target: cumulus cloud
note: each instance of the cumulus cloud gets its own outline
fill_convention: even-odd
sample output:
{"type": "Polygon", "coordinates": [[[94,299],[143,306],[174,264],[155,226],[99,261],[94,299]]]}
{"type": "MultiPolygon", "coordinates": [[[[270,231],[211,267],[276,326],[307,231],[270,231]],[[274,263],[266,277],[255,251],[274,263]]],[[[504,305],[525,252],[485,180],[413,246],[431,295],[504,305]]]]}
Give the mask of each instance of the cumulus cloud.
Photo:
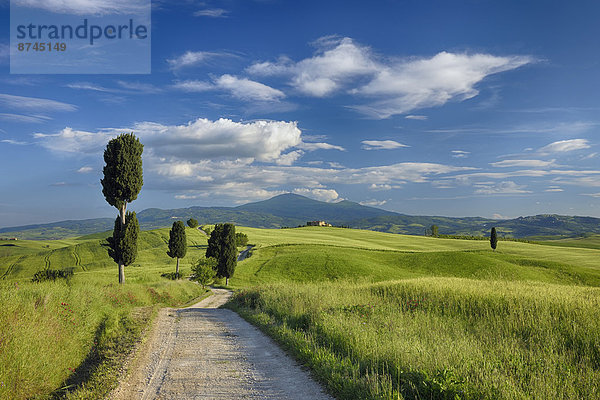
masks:
{"type": "Polygon", "coordinates": [[[488,76],[494,74],[518,68],[534,61],[531,57],[523,56],[510,56],[504,57],[485,54],[458,54],[442,52],[430,58],[412,59],[400,61],[383,67],[378,71],[376,77],[365,85],[353,91],[355,93],[378,99],[372,104],[353,106],[357,110],[376,118],[387,118],[394,115],[406,113],[416,109],[440,106],[452,100],[461,101],[475,97],[479,92],[475,86],[488,76]]]}
{"type": "Polygon", "coordinates": [[[77,170],[78,173],[85,174],[93,172],[93,168],[89,166],[83,166],[77,170]]]}
{"type": "Polygon", "coordinates": [[[33,111],[46,112],[60,111],[69,112],[77,110],[77,107],[74,105],[49,99],[29,97],[19,96],[0,93],[0,104],[7,108],[13,109],[33,111]]]}
{"type": "MultiPolygon", "coordinates": [[[[300,93],[316,97],[325,97],[341,91],[350,92],[360,97],[369,99],[369,103],[350,106],[355,110],[374,118],[387,118],[394,115],[408,113],[413,110],[443,105],[452,100],[462,101],[476,96],[479,92],[476,86],[488,76],[517,68],[535,61],[531,56],[497,56],[486,54],[468,54],[441,52],[429,58],[385,59],[375,56],[369,47],[357,44],[351,38],[323,37],[316,42],[317,50],[313,56],[296,62],[284,56],[275,62],[262,62],[256,63],[247,68],[247,73],[264,76],[287,76],[291,85],[300,93]]],[[[408,115],[409,119],[426,119],[426,117],[418,115],[408,115]]]]}
{"type": "Polygon", "coordinates": [[[330,189],[325,189],[317,188],[313,189],[305,188],[297,188],[293,190],[293,193],[305,196],[312,198],[316,200],[327,202],[336,202],[342,200],[336,190],[330,189]]]}
{"type": "Polygon", "coordinates": [[[546,161],[540,160],[504,160],[497,162],[491,163],[489,164],[495,167],[521,167],[542,168],[549,167],[554,165],[555,160],[546,161]]]}
{"type": "Polygon", "coordinates": [[[563,140],[554,142],[547,145],[539,149],[538,152],[542,154],[561,153],[590,148],[588,140],[584,139],[571,139],[569,140],[563,140]]]}
{"type": "Polygon", "coordinates": [[[134,14],[147,11],[148,4],[147,0],[129,0],[125,2],[120,0],[27,0],[11,0],[11,5],[13,5],[30,8],[34,8],[61,14],[73,14],[77,15],[92,14],[104,15],[119,14],[134,14]]]}
{"type": "Polygon", "coordinates": [[[531,191],[525,190],[526,186],[523,185],[519,185],[512,181],[504,181],[497,184],[491,185],[484,185],[480,184],[478,188],[475,190],[475,194],[491,195],[498,194],[521,194],[532,193],[531,191]]]}
{"type": "Polygon", "coordinates": [[[330,95],[341,88],[351,79],[356,77],[375,73],[378,68],[372,56],[370,51],[367,47],[358,45],[350,38],[324,37],[315,42],[318,51],[314,56],[295,63],[287,58],[281,58],[275,63],[268,62],[256,63],[250,66],[247,70],[250,74],[265,75],[289,75],[291,79],[291,84],[300,92],[307,95],[318,97],[324,97],[330,95]]]}

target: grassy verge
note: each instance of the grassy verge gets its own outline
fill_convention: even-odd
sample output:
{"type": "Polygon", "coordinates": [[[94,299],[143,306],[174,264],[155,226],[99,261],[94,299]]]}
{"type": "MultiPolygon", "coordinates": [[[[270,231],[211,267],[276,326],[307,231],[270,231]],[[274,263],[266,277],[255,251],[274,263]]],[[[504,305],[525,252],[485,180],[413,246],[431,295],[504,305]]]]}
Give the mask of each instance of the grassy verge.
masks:
{"type": "Polygon", "coordinates": [[[1,399],[60,398],[101,398],[117,384],[118,372],[126,356],[140,336],[145,326],[150,323],[153,309],[160,306],[177,306],[201,295],[205,292],[200,286],[186,280],[172,281],[140,273],[131,277],[130,282],[120,286],[114,283],[114,276],[79,273],[69,282],[46,282],[37,284],[25,281],[0,283],[0,395],[1,399]]]}
{"type": "Polygon", "coordinates": [[[337,283],[304,284],[286,283],[238,292],[230,306],[251,322],[272,336],[312,369],[316,375],[339,399],[390,399],[511,399],[520,398],[547,399],[600,398],[600,289],[522,282],[499,282],[452,278],[421,278],[411,280],[373,284],[337,283]]]}

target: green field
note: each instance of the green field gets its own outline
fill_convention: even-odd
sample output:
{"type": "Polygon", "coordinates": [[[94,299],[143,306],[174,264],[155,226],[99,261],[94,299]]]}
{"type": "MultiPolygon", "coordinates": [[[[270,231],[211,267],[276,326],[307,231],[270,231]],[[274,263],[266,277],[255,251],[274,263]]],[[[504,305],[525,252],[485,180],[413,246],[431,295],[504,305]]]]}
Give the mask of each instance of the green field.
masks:
{"type": "MultiPolygon", "coordinates": [[[[432,238],[337,228],[260,229],[240,227],[254,247],[250,257],[239,263],[230,285],[239,291],[230,306],[279,341],[312,370],[337,398],[442,399],[600,398],[600,251],[597,237],[537,244],[501,241],[493,252],[486,241],[432,238]]],[[[0,315],[0,397],[27,398],[42,397],[62,387],[73,385],[78,390],[66,395],[68,390],[55,392],[56,397],[85,398],[102,384],[86,378],[83,372],[95,352],[113,352],[114,338],[130,330],[135,335],[151,317],[136,318],[140,312],[161,305],[177,305],[204,293],[197,285],[185,280],[174,282],[159,277],[161,273],[174,271],[175,262],[167,256],[168,228],[140,233],[139,255],[134,265],[126,267],[126,285],[117,286],[117,268],[101,245],[108,232],[69,240],[0,242],[0,295],[5,306],[0,315]],[[72,267],[77,271],[71,282],[35,284],[28,282],[35,272],[46,267],[58,269],[72,267]],[[60,303],[67,303],[76,316],[74,328],[60,303]],[[92,347],[98,342],[105,343],[102,351],[92,347]],[[67,350],[52,353],[53,345],[67,350]]],[[[189,251],[181,266],[189,274],[189,263],[204,253],[208,239],[197,230],[187,229],[189,251]]]]}

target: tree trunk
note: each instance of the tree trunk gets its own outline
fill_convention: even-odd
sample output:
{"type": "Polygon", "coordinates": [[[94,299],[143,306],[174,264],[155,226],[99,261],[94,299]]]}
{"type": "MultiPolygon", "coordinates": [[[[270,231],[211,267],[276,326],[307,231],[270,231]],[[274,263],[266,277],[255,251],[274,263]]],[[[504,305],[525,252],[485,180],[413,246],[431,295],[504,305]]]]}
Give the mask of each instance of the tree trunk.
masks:
{"type": "MultiPolygon", "coordinates": [[[[124,284],[125,280],[124,269],[124,264],[122,259],[120,259],[118,263],[119,284],[124,284]]],[[[123,204],[120,210],[121,228],[123,230],[125,226],[125,225],[126,203],[124,201],[123,204]]]]}
{"type": "Polygon", "coordinates": [[[226,277],[226,286],[228,286],[228,277],[226,277]]]}
{"type": "Polygon", "coordinates": [[[179,258],[176,258],[176,277],[179,278],[179,258]]]}

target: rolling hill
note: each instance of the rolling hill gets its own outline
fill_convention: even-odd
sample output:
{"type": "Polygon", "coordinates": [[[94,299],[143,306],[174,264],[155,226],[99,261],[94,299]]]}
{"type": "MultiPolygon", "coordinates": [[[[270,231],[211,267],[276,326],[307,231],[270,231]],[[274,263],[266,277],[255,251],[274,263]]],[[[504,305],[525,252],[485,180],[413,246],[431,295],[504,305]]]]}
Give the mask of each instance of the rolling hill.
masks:
{"type": "MultiPolygon", "coordinates": [[[[558,238],[576,237],[585,234],[600,233],[600,219],[591,217],[548,215],[540,215],[504,220],[497,220],[475,217],[411,216],[362,205],[347,200],[336,203],[328,203],[293,194],[283,194],[267,200],[242,205],[235,207],[194,207],[166,210],[155,208],[147,209],[138,213],[141,229],[153,229],[172,226],[173,221],[195,218],[202,224],[211,224],[223,222],[231,222],[237,225],[259,228],[270,228],[293,227],[306,224],[309,220],[324,220],[334,225],[341,225],[362,229],[414,235],[424,235],[427,228],[434,224],[439,226],[439,234],[479,236],[487,235],[491,227],[495,226],[501,236],[513,237],[558,238]]],[[[17,227],[0,228],[0,237],[16,237],[22,239],[62,239],[111,230],[113,226],[113,218],[101,218],[78,221],[66,221],[17,227]]]]}

